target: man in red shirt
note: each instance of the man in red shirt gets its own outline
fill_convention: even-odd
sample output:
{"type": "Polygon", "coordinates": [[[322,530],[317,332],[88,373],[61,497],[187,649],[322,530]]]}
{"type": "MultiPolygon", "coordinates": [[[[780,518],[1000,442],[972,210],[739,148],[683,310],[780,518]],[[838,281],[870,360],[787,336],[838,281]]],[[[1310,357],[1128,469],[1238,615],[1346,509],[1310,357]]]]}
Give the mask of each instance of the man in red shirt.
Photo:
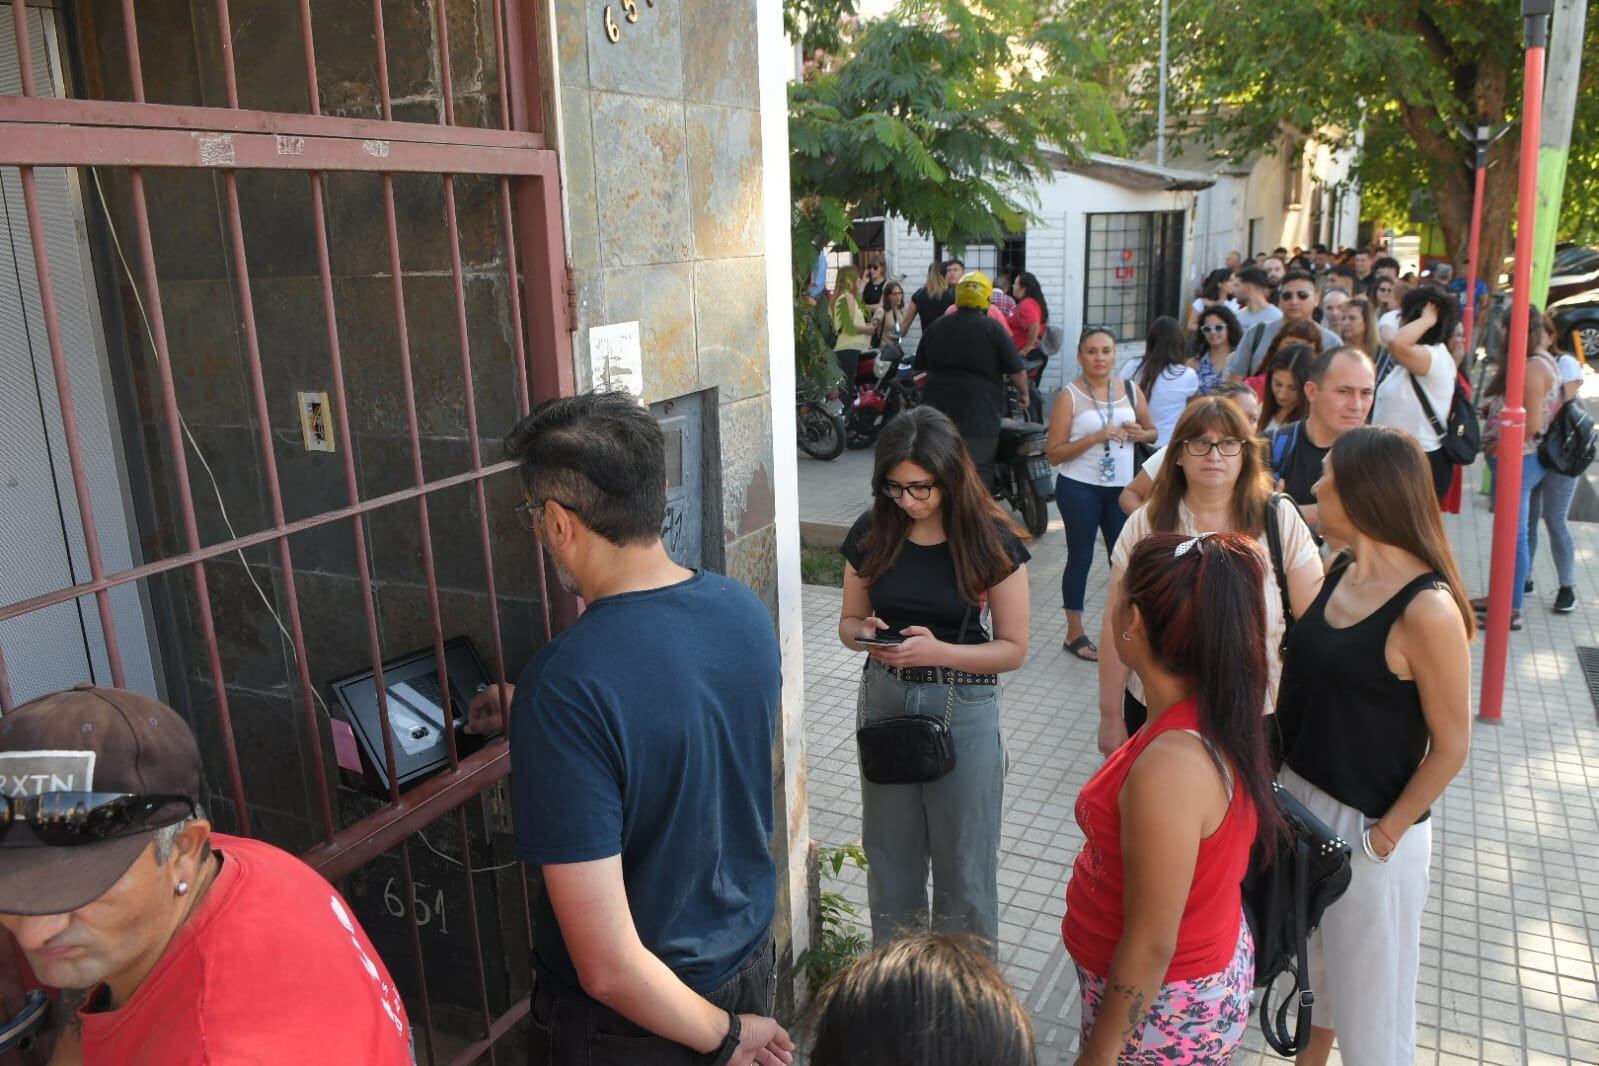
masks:
{"type": "Polygon", "coordinates": [[[116,1063],[122,1066],[223,1066],[247,1063],[405,1065],[412,1063],[407,1017],[395,985],[345,902],[325,880],[294,857],[261,842],[213,833],[200,808],[201,762],[193,736],[177,713],[140,693],[85,685],[23,704],[0,721],[0,922],[14,937],[38,981],[51,988],[85,991],[76,1013],[61,1024],[52,1064],[116,1063]]]}

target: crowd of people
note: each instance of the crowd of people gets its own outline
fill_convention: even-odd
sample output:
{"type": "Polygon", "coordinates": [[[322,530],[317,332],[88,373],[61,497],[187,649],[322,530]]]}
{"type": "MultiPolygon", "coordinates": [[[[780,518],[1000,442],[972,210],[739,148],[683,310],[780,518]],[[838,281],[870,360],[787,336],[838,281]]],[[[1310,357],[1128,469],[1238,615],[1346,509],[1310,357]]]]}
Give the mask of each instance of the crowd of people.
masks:
{"type": "MultiPolygon", "coordinates": [[[[1239,888],[1255,848],[1283,831],[1272,782],[1355,846],[1350,889],[1328,909],[1304,961],[1317,997],[1304,1065],[1326,1063],[1336,1038],[1344,1061],[1398,1066],[1414,1060],[1419,949],[1431,851],[1429,811],[1464,764],[1470,744],[1469,647],[1485,605],[1470,599],[1441,524],[1463,462],[1447,438],[1466,371],[1459,299],[1447,270],[1401,279],[1397,261],[1361,250],[1338,261],[1320,249],[1212,271],[1185,317],[1151,321],[1140,357],[1119,366],[1115,332],[1090,325],[1078,337],[1076,373],[1054,397],[1047,440],[1066,537],[1064,651],[1098,663],[1100,770],[1083,789],[1075,814],[1086,839],[1068,882],[1062,936],[1080,974],[1083,1064],[1229,1061],[1249,1018],[1254,950],[1239,888]],[[1098,538],[1112,565],[1105,607],[1092,636],[1083,612],[1098,538]]],[[[946,950],[949,934],[970,934],[991,951],[1003,757],[998,680],[1026,657],[1026,535],[976,487],[960,426],[924,406],[885,430],[872,477],[874,503],[849,532],[839,640],[865,655],[857,726],[874,955],[825,1001],[831,1008],[896,967],[946,950]],[[947,731],[951,758],[887,759],[875,725],[918,729],[901,750],[935,751],[947,731]]],[[[1549,521],[1562,586],[1556,610],[1573,601],[1569,536],[1561,524],[1571,488],[1536,470],[1539,433],[1582,375],[1558,363],[1536,314],[1527,387],[1518,599],[1534,544],[1532,516],[1549,521]]],[[[986,1022],[1023,1029],[1004,1005],[982,1009],[986,1022]]],[[[1483,398],[1502,404],[1502,373],[1483,398]]]]}
{"type": "MultiPolygon", "coordinates": [[[[1100,767],[1077,798],[1084,843],[1066,885],[1062,942],[1079,970],[1083,1065],[1229,1061],[1248,1023],[1255,957],[1240,886],[1255,853],[1285,833],[1274,783],[1356,846],[1350,889],[1328,909],[1309,949],[1316,1027],[1301,1064],[1322,1066],[1337,1038],[1345,1062],[1397,1066],[1413,1061],[1419,949],[1431,849],[1429,812],[1468,757],[1470,649],[1482,603],[1469,600],[1439,517],[1459,463],[1440,440],[1459,380],[1458,299],[1431,280],[1402,289],[1396,265],[1360,251],[1344,266],[1317,250],[1213,273],[1186,319],[1157,318],[1138,361],[1118,369],[1115,333],[1090,325],[1076,342],[1077,375],[1055,399],[1046,442],[1066,531],[1065,651],[1097,664],[1100,767]],[[1091,640],[1084,602],[1098,535],[1110,559],[1109,593],[1091,640]]],[[[766,606],[739,582],[678,566],[662,546],[667,445],[657,420],[625,393],[544,401],[505,440],[525,490],[518,518],[586,611],[534,655],[514,685],[477,694],[467,729],[510,734],[517,857],[538,873],[527,1059],[532,1063],[786,1065],[797,1049],[775,1014],[773,750],[781,698],[780,651],[766,606]]],[[[1006,764],[1000,676],[1021,668],[1029,650],[1028,536],[994,500],[986,474],[996,395],[1041,345],[1050,314],[1037,278],[1023,271],[998,287],[956,261],[936,266],[909,301],[877,263],[843,271],[831,305],[841,344],[866,344],[921,317],[921,361],[952,384],[888,423],[876,440],[869,507],[848,530],[838,640],[863,659],[855,717],[873,951],[834,979],[817,999],[811,1061],[818,1064],[1032,1063],[1031,1025],[992,962],[1000,936],[998,874],[1006,764]]],[[[37,986],[76,991],[54,1030],[54,1064],[258,1061],[408,1063],[411,1030],[396,986],[340,894],[303,863],[267,845],[212,831],[203,809],[199,751],[184,721],[148,696],[87,685],[22,705],[0,727],[6,817],[0,823],[0,914],[37,986]]],[[[1556,359],[1544,317],[1535,314],[1524,404],[1528,410],[1516,591],[1529,587],[1534,515],[1548,523],[1562,586],[1557,611],[1575,603],[1564,514],[1572,490],[1538,466],[1536,438],[1582,374],[1556,359]]],[[[1484,389],[1488,403],[1504,403],[1503,375],[1484,389]]]]}

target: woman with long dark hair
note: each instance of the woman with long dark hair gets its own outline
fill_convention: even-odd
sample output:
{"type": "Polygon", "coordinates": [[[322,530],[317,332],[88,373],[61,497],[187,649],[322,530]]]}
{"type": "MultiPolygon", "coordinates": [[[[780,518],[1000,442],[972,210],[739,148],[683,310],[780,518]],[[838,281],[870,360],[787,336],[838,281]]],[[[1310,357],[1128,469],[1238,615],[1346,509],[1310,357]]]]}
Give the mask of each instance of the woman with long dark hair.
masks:
{"type": "Polygon", "coordinates": [[[1006,323],[1017,350],[1024,360],[1032,356],[1042,354],[1036,351],[1044,326],[1048,323],[1049,312],[1042,288],[1036,276],[1029,272],[1018,272],[1011,286],[1011,295],[1016,302],[1015,309],[1007,316],[1006,323]]]}
{"type": "MultiPolygon", "coordinates": [[[[1549,471],[1539,461],[1538,450],[1545,429],[1563,401],[1558,365],[1548,350],[1552,337],[1545,331],[1541,311],[1535,306],[1530,308],[1529,332],[1522,402],[1525,412],[1525,430],[1520,457],[1499,455],[1498,420],[1507,400],[1505,395],[1510,344],[1507,336],[1493,377],[1484,388],[1484,450],[1493,468],[1505,462],[1520,462],[1522,469],[1517,531],[1511,629],[1522,628],[1521,612],[1531,567],[1531,522],[1533,498],[1549,471]]],[[[1478,616],[1486,614],[1487,597],[1472,601],[1478,616]]]]}
{"type": "Polygon", "coordinates": [[[1422,914],[1427,899],[1431,843],[1429,810],[1463,766],[1469,751],[1472,613],[1439,515],[1428,461],[1414,438],[1393,428],[1369,426],[1347,431],[1332,446],[1315,489],[1321,528],[1328,537],[1348,546],[1352,561],[1333,568],[1310,609],[1298,619],[1289,637],[1277,717],[1282,739],[1281,785],[1355,848],[1350,888],[1326,912],[1310,942],[1309,961],[1316,994],[1315,1029],[1299,1066],[1324,1066],[1336,1035],[1343,1061],[1364,1066],[1408,1066],[1415,1061],[1416,1001],[1422,914]]]}
{"type": "Polygon", "coordinates": [[[1284,605],[1277,580],[1267,581],[1262,592],[1266,634],[1267,690],[1256,712],[1268,712],[1275,700],[1280,664],[1278,651],[1290,611],[1296,618],[1313,600],[1323,574],[1320,557],[1309,529],[1295,507],[1272,502],[1272,478],[1252,425],[1234,402],[1214,396],[1193,401],[1179,420],[1148,501],[1128,518],[1113,549],[1110,585],[1101,631],[1099,750],[1108,755],[1145,721],[1147,699],[1137,674],[1119,659],[1112,605],[1118,598],[1133,549],[1145,538],[1156,533],[1239,532],[1252,538],[1265,561],[1270,558],[1267,522],[1275,522],[1291,601],[1284,605]]]}
{"type": "Polygon", "coordinates": [[[1281,833],[1261,706],[1269,686],[1262,590],[1270,582],[1256,542],[1243,533],[1155,533],[1133,547],[1109,609],[1118,657],[1138,673],[1149,702],[1150,720],[1111,756],[1080,793],[1075,813],[1085,839],[1067,888],[1063,938],[1078,968],[1082,1002],[1082,1064],[1178,1062],[1226,1064],[1244,1036],[1254,973],[1253,946],[1239,888],[1257,835],[1281,833]]]}
{"type": "Polygon", "coordinates": [[[1263,434],[1274,428],[1301,420],[1307,412],[1307,404],[1304,397],[1304,386],[1309,381],[1310,368],[1317,354],[1309,345],[1296,342],[1283,345],[1277,352],[1269,366],[1264,400],[1256,428],[1263,434]]]}
{"type": "Polygon", "coordinates": [[[1079,376],[1058,395],[1050,417],[1045,453],[1057,472],[1056,497],[1067,539],[1067,559],[1062,578],[1062,596],[1067,626],[1062,649],[1085,661],[1097,661],[1099,651],[1086,633],[1083,617],[1087,580],[1093,562],[1095,533],[1100,533],[1108,550],[1114,545],[1126,519],[1118,504],[1120,492],[1136,474],[1135,444],[1153,442],[1157,432],[1144,398],[1136,386],[1115,375],[1115,336],[1107,326],[1085,327],[1078,343],[1079,376]]]}
{"type": "Polygon", "coordinates": [[[1406,294],[1400,314],[1401,326],[1388,345],[1393,367],[1385,373],[1379,364],[1379,380],[1372,413],[1372,424],[1390,426],[1407,432],[1417,440],[1428,457],[1435,484],[1437,501],[1442,501],[1453,479],[1453,466],[1443,448],[1440,428],[1446,428],[1455,387],[1456,366],[1446,344],[1460,310],[1457,301],[1447,291],[1430,286],[1419,287],[1406,294]]]}
{"type": "Polygon", "coordinates": [[[1211,305],[1224,305],[1235,311],[1241,306],[1234,299],[1237,283],[1233,270],[1227,266],[1211,271],[1204,280],[1197,296],[1190,306],[1186,324],[1186,332],[1191,333],[1197,329],[1205,309],[1211,305]]]}
{"type": "MultiPolygon", "coordinates": [[[[1575,589],[1575,542],[1568,524],[1568,514],[1580,476],[1568,476],[1552,468],[1545,468],[1544,476],[1533,492],[1530,502],[1528,525],[1528,551],[1529,569],[1523,589],[1532,590],[1532,566],[1537,555],[1538,529],[1541,521],[1547,529],[1558,580],[1558,589],[1551,609],[1558,613],[1570,613],[1578,605],[1575,589]]],[[[1556,357],[1561,403],[1575,399],[1579,394],[1584,378],[1584,366],[1571,354],[1550,348],[1549,352],[1556,357]]],[[[1558,334],[1553,321],[1546,312],[1541,318],[1544,336],[1552,339],[1558,334]]]]}
{"type": "Polygon", "coordinates": [[[1184,336],[1176,318],[1161,316],[1153,320],[1147,334],[1144,354],[1124,366],[1123,375],[1136,383],[1146,399],[1157,430],[1155,447],[1164,447],[1183,408],[1200,391],[1199,374],[1187,365],[1184,336]]]}
{"type": "Polygon", "coordinates": [[[889,342],[902,340],[915,313],[914,308],[907,303],[903,287],[899,281],[888,281],[883,288],[881,304],[873,319],[873,343],[879,347],[889,342]]]}
{"type": "Polygon", "coordinates": [[[1037,1056],[1031,1018],[979,940],[944,934],[920,934],[899,939],[852,962],[825,985],[814,1004],[815,1038],[808,1060],[813,1066],[968,1066],[979,1061],[989,1066],[1036,1066],[1037,1056]]]}
{"type": "Polygon", "coordinates": [[[1190,344],[1188,365],[1195,370],[1199,381],[1199,393],[1210,396],[1219,384],[1227,380],[1226,368],[1243,334],[1243,329],[1232,309],[1224,304],[1208,304],[1199,315],[1197,331],[1190,344]]]}
{"type": "Polygon", "coordinates": [[[838,638],[849,650],[869,652],[860,683],[858,718],[864,725],[890,718],[916,715],[943,722],[953,739],[954,768],[935,779],[890,783],[862,779],[862,840],[869,859],[868,886],[874,944],[929,929],[975,933],[995,946],[999,936],[997,871],[1004,765],[998,674],[1020,668],[1027,651],[1029,595],[1023,532],[994,501],[978,474],[953,421],[925,405],[894,418],[878,436],[872,482],[874,505],[854,523],[841,548],[847,563],[838,638]],[[934,887],[931,920],[926,885],[930,865],[934,887]]]}

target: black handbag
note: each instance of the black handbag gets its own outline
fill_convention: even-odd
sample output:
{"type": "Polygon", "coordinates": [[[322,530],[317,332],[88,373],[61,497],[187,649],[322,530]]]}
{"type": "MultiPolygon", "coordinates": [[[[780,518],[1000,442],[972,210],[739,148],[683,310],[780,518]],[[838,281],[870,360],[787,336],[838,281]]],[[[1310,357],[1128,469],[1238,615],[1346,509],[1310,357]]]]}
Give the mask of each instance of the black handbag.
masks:
{"type": "Polygon", "coordinates": [[[1578,400],[1574,398],[1565,401],[1551,420],[1539,445],[1537,454],[1540,464],[1547,469],[1568,477],[1577,477],[1584,473],[1599,451],[1599,435],[1592,417],[1578,400]]]}
{"type": "Polygon", "coordinates": [[[1482,438],[1480,422],[1475,408],[1457,376],[1448,415],[1448,424],[1441,422],[1428,397],[1415,376],[1411,373],[1410,382],[1432,428],[1440,437],[1440,447],[1451,464],[1469,467],[1481,451],[1482,438]]]}
{"type": "Polygon", "coordinates": [[[1303,1050],[1309,1040],[1315,996],[1309,980],[1308,937],[1319,925],[1325,910],[1348,889],[1351,879],[1351,847],[1275,781],[1272,789],[1289,831],[1265,854],[1258,848],[1242,886],[1244,907],[1256,948],[1255,986],[1262,990],[1259,1011],[1263,1034],[1274,1052],[1292,1058],[1303,1050]],[[1273,1008],[1273,983],[1284,973],[1292,974],[1293,982],[1286,999],[1273,1008]],[[1288,1027],[1290,1012],[1296,1013],[1291,1034],[1288,1027]]]}
{"type": "MultiPolygon", "coordinates": [[[[956,767],[956,755],[951,727],[955,693],[954,682],[948,682],[945,713],[942,718],[918,714],[895,716],[866,723],[864,717],[867,676],[872,664],[869,659],[862,673],[858,691],[856,736],[861,773],[865,780],[883,785],[925,783],[938,780],[956,767]]],[[[962,640],[972,610],[967,607],[956,642],[962,640]]]]}

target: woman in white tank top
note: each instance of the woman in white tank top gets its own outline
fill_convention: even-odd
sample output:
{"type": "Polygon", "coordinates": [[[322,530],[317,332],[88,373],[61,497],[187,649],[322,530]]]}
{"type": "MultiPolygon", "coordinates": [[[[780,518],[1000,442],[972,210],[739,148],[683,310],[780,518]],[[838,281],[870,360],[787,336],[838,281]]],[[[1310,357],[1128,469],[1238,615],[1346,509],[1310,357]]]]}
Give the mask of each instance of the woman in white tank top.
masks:
{"type": "Polygon", "coordinates": [[[1097,648],[1087,636],[1082,617],[1088,574],[1092,564],[1094,533],[1101,532],[1108,553],[1113,547],[1126,519],[1118,504],[1119,494],[1136,474],[1135,445],[1152,443],[1158,434],[1144,398],[1133,385],[1132,396],[1115,371],[1115,337],[1107,327],[1088,327],[1077,345],[1081,374],[1058,396],[1051,416],[1046,453],[1057,470],[1056,501],[1065,526],[1068,554],[1061,585],[1067,625],[1064,649],[1087,661],[1097,661],[1097,648]]]}

